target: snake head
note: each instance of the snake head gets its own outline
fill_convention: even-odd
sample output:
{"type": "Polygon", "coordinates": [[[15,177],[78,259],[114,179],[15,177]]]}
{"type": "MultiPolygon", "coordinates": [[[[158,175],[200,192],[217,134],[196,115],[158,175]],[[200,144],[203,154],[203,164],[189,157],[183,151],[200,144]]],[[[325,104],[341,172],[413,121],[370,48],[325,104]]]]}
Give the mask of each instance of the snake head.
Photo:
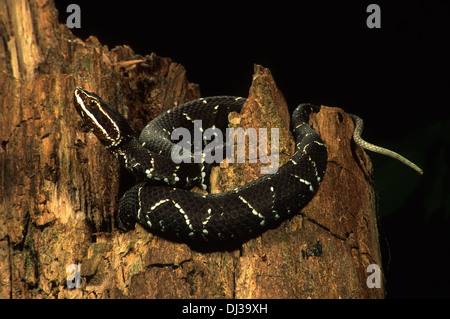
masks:
{"type": "Polygon", "coordinates": [[[104,146],[108,148],[117,146],[122,142],[136,135],[122,115],[114,108],[105,102],[96,94],[85,90],[81,88],[76,88],[74,94],[74,103],[77,111],[83,119],[86,124],[94,133],[104,146]]]}

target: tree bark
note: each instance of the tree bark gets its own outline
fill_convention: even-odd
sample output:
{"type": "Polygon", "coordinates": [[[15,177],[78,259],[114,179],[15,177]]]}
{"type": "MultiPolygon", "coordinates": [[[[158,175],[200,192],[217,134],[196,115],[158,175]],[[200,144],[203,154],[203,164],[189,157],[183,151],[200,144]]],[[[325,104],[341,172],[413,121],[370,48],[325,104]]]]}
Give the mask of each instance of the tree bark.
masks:
{"type": "MultiPolygon", "coordinates": [[[[147,232],[138,225],[134,231],[122,234],[113,227],[113,218],[119,197],[133,182],[91,132],[85,129],[73,106],[73,90],[78,86],[97,93],[125,114],[136,131],[140,131],[150,119],[172,107],[201,96],[198,86],[187,81],[185,68],[169,59],[150,54],[144,57],[136,54],[127,45],[110,49],[100,44],[94,36],[84,41],[73,36],[67,26],[58,24],[53,2],[45,0],[0,0],[0,69],[0,181],[0,297],[5,298],[371,298],[384,297],[384,287],[369,289],[366,283],[369,263],[381,266],[370,159],[350,141],[354,122],[340,109],[323,107],[321,112],[311,118],[312,125],[320,134],[327,145],[329,154],[327,172],[319,191],[307,207],[280,226],[238,247],[212,252],[195,250],[184,244],[170,242],[147,232]],[[67,282],[71,265],[77,265],[81,280],[80,288],[69,289],[67,282]]],[[[293,146],[289,126],[289,114],[283,97],[268,70],[257,66],[244,115],[234,115],[230,123],[247,127],[278,127],[280,131],[280,165],[293,153],[293,146]]],[[[256,167],[247,167],[238,173],[233,166],[221,165],[214,174],[213,186],[218,191],[256,179],[256,167]],[[220,179],[235,174],[238,180],[220,179]]]]}

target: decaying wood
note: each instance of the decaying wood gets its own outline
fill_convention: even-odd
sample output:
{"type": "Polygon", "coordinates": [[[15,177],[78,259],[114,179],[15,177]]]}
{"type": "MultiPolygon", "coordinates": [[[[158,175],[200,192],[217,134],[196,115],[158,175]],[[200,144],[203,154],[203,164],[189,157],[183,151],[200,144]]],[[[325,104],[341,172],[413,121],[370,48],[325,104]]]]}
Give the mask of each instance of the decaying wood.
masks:
{"type": "MultiPolygon", "coordinates": [[[[198,86],[188,82],[185,69],[168,58],[162,58],[153,54],[142,57],[126,46],[110,49],[100,44],[94,36],[84,41],[73,36],[66,26],[58,24],[56,11],[51,1],[0,0],[0,144],[0,298],[117,298],[126,297],[149,298],[378,298],[384,296],[384,288],[367,288],[368,264],[381,265],[371,175],[371,165],[367,156],[351,143],[352,121],[341,109],[325,107],[310,120],[327,144],[329,155],[327,172],[318,193],[302,212],[280,226],[238,247],[212,252],[198,251],[184,244],[170,242],[147,232],[139,226],[127,233],[120,233],[113,227],[113,217],[120,194],[132,183],[115,160],[90,132],[86,131],[73,106],[73,89],[78,86],[96,92],[126,115],[135,129],[139,132],[150,119],[169,108],[201,96],[198,86]],[[68,289],[66,268],[72,264],[80,265],[81,272],[81,288],[68,289]]],[[[280,153],[285,161],[293,152],[292,138],[289,130],[289,115],[283,98],[267,68],[256,67],[245,115],[232,117],[232,123],[250,127],[280,127],[280,153]]],[[[217,179],[217,189],[224,189],[256,178],[257,166],[234,174],[239,178],[234,181],[217,179]]],[[[232,175],[233,168],[222,165],[216,176],[232,175]]]]}

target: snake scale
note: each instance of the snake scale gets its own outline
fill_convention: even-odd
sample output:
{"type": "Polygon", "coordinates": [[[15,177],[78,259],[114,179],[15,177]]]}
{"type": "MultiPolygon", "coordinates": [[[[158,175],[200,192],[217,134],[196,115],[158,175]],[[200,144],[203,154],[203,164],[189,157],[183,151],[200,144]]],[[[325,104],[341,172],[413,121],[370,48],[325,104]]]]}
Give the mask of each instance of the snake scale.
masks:
{"type": "MultiPolygon", "coordinates": [[[[109,105],[96,94],[77,87],[75,91],[74,105],[86,124],[90,128],[105,147],[131,172],[136,176],[139,182],[127,191],[120,199],[115,220],[118,228],[123,231],[132,230],[137,222],[149,231],[170,239],[189,243],[210,242],[221,242],[257,236],[269,228],[277,227],[282,221],[299,212],[311,199],[317,191],[326,171],[327,159],[327,149],[320,137],[308,124],[309,113],[318,112],[320,108],[311,104],[301,104],[294,110],[291,121],[296,145],[295,152],[290,160],[282,166],[273,174],[267,174],[247,184],[227,192],[216,194],[201,194],[188,191],[193,186],[204,186],[210,167],[208,163],[175,163],[171,158],[171,150],[175,145],[170,136],[175,129],[182,127],[188,129],[191,133],[195,129],[194,120],[202,119],[202,127],[196,128],[203,132],[212,126],[224,131],[228,124],[228,114],[234,111],[239,112],[247,99],[228,96],[208,97],[189,102],[174,108],[158,116],[149,123],[139,135],[133,130],[122,115],[113,107],[109,105]]],[[[356,125],[354,141],[370,150],[377,151],[376,146],[363,141],[359,136],[362,130],[362,120],[354,116],[356,125]]],[[[389,155],[401,160],[401,156],[390,151],[389,155]]]]}

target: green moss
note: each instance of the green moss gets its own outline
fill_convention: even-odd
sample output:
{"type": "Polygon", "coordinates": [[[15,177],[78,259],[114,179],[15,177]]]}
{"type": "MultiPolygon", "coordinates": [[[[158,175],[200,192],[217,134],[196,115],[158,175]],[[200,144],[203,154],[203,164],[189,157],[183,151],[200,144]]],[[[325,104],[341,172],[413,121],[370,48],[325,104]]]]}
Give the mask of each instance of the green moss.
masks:
{"type": "Polygon", "coordinates": [[[143,264],[142,259],[138,257],[134,259],[129,269],[129,276],[131,277],[137,274],[138,274],[142,273],[143,269],[143,264]]]}
{"type": "Polygon", "coordinates": [[[85,71],[89,72],[90,68],[90,62],[92,55],[92,53],[90,53],[84,56],[83,57],[82,64],[85,70],[85,71]]]}

